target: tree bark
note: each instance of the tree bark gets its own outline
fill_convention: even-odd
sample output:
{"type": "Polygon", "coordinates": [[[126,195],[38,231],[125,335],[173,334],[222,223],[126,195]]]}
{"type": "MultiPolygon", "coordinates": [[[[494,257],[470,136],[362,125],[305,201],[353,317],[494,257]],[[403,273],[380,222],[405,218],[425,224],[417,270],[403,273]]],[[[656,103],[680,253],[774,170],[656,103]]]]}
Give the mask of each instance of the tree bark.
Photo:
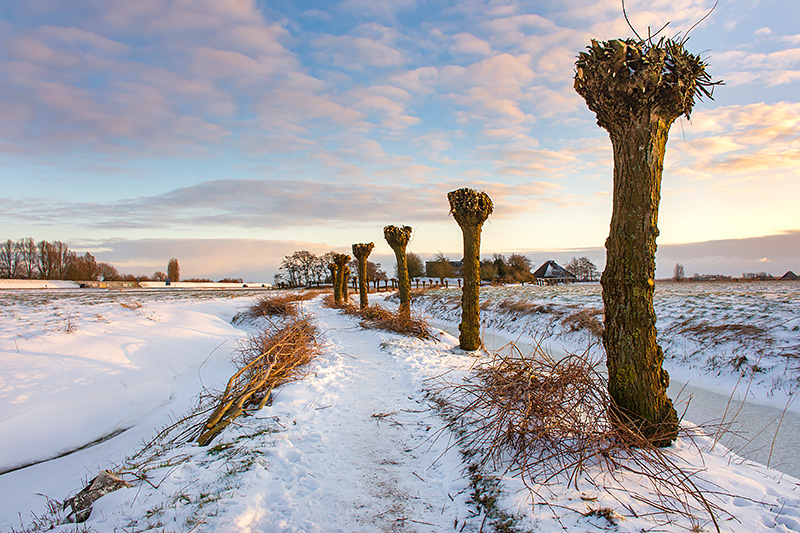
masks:
{"type": "Polygon", "coordinates": [[[411,305],[410,290],[410,282],[408,274],[406,253],[405,248],[396,247],[394,251],[396,256],[398,280],[398,291],[400,304],[398,313],[406,318],[410,318],[411,305]]]}
{"type": "Polygon", "coordinates": [[[332,264],[328,266],[331,272],[333,289],[334,301],[336,305],[341,305],[342,296],[341,295],[341,287],[339,279],[339,269],[336,264],[332,264]]]}
{"type": "Polygon", "coordinates": [[[669,445],[677,436],[678,422],[676,412],[666,392],[669,381],[668,373],[662,369],[663,353],[656,340],[656,317],[653,306],[657,222],[663,164],[669,129],[673,120],[660,117],[656,111],[630,118],[627,123],[610,125],[609,130],[614,156],[614,178],[613,209],[609,236],[606,242],[607,264],[601,279],[605,312],[603,342],[607,355],[609,393],[615,403],[614,414],[618,422],[636,427],[651,442],[657,446],[669,445]]]}
{"type": "Polygon", "coordinates": [[[462,318],[459,328],[459,341],[461,349],[468,351],[476,350],[481,347],[480,328],[479,289],[480,269],[480,245],[482,226],[462,226],[464,254],[462,272],[464,283],[462,291],[462,318]]]}

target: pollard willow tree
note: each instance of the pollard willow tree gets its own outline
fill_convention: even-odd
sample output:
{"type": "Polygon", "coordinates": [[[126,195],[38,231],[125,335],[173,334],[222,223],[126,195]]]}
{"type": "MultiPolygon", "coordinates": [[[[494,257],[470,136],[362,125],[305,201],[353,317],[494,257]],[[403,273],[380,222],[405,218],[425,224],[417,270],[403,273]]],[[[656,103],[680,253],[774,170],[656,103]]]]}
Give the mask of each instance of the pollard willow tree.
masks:
{"type": "Polygon", "coordinates": [[[608,389],[614,404],[612,414],[615,422],[635,429],[655,446],[668,446],[677,438],[678,420],[674,407],[666,392],[670,377],[662,367],[663,353],[656,340],[656,318],[653,305],[657,221],[664,156],[670,125],[682,115],[689,117],[697,97],[710,96],[715,84],[706,70],[706,62],[685,50],[685,40],[661,38],[654,44],[652,39],[596,41],[577,57],[574,87],[596,115],[598,125],[608,131],[612,143],[614,160],[613,207],[609,236],[606,242],[607,262],[601,281],[605,313],[603,343],[607,353],[608,389]]]}
{"type": "Polygon", "coordinates": [[[347,264],[350,260],[350,255],[337,253],[333,255],[333,260],[335,267],[335,273],[333,281],[334,291],[334,300],[337,305],[341,305],[345,296],[343,295],[347,292],[345,277],[345,269],[347,264]]]}
{"type": "Polygon", "coordinates": [[[360,243],[352,245],[352,252],[358,262],[358,279],[360,302],[360,308],[363,309],[368,308],[367,263],[368,258],[374,247],[374,242],[368,243],[360,243]]]}
{"type": "Polygon", "coordinates": [[[410,226],[400,226],[389,225],[384,227],[384,237],[394,252],[396,257],[398,284],[398,293],[400,301],[399,314],[410,319],[410,282],[408,272],[406,252],[406,248],[410,240],[412,229],[410,226]]]}
{"type": "MultiPolygon", "coordinates": [[[[351,270],[349,265],[345,264],[343,268],[341,277],[340,277],[342,297],[343,302],[348,303],[349,301],[349,290],[348,286],[349,278],[351,274],[351,270]]],[[[350,256],[347,256],[347,261],[350,262],[350,256]]]]}
{"type": "Polygon", "coordinates": [[[479,287],[480,275],[480,245],[482,226],[493,210],[493,204],[490,198],[486,193],[467,188],[461,188],[448,193],[450,212],[462,230],[463,236],[463,260],[462,273],[464,284],[462,291],[462,319],[459,328],[459,341],[461,349],[469,351],[476,350],[481,347],[480,328],[479,287]]]}
{"type": "MultiPolygon", "coordinates": [[[[337,274],[338,266],[332,262],[328,264],[328,268],[330,272],[330,277],[333,289],[334,300],[338,305],[341,301],[341,294],[339,290],[339,286],[337,282],[338,278],[337,274]]],[[[330,258],[333,259],[333,257],[330,258]]]]}

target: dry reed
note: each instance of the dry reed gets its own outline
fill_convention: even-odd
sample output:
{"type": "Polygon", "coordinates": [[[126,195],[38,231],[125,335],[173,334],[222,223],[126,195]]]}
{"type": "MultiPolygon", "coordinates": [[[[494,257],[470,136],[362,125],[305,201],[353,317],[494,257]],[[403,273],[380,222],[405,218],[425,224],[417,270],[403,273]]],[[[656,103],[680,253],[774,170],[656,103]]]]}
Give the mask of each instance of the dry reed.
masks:
{"type": "Polygon", "coordinates": [[[414,316],[406,316],[401,313],[393,312],[383,307],[374,304],[362,309],[356,308],[355,306],[351,306],[344,308],[345,312],[361,318],[360,326],[366,329],[378,329],[415,337],[422,339],[433,339],[431,330],[427,323],[421,318],[414,316]]]}
{"type": "MultiPolygon", "coordinates": [[[[526,356],[513,343],[507,351],[494,353],[490,360],[476,365],[470,378],[457,385],[444,385],[438,395],[448,407],[451,429],[459,436],[461,445],[476,458],[477,463],[517,475],[534,494],[558,484],[577,485],[582,475],[592,476],[591,483],[606,474],[618,482],[623,476],[632,476],[650,489],[645,493],[628,492],[632,497],[649,505],[668,519],[670,515],[682,515],[695,523],[701,515],[716,527],[720,508],[707,500],[705,493],[694,483],[699,470],[687,466],[668,450],[655,447],[635,428],[612,421],[611,399],[600,371],[602,363],[589,361],[585,355],[569,355],[558,360],[539,350],[526,356]]],[[[627,492],[623,483],[616,483],[616,491],[627,492]]]]}
{"type": "Polygon", "coordinates": [[[301,292],[267,294],[259,298],[247,309],[237,314],[233,319],[234,323],[247,319],[254,319],[260,317],[273,317],[278,316],[293,317],[298,315],[297,302],[304,301],[316,297],[316,293],[305,291],[301,292]]]}
{"type": "Polygon", "coordinates": [[[572,331],[586,330],[596,337],[601,338],[603,333],[604,327],[602,322],[595,317],[599,315],[603,315],[603,309],[595,308],[587,308],[576,312],[565,317],[562,321],[562,325],[572,331]]]}

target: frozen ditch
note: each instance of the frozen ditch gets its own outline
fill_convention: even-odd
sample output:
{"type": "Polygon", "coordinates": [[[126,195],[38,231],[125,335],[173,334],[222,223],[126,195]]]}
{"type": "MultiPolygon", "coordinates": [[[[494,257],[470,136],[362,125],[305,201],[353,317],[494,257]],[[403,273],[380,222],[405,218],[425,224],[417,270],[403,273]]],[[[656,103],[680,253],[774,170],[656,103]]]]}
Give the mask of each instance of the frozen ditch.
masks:
{"type": "MultiPolygon", "coordinates": [[[[771,406],[748,402],[742,398],[742,392],[747,388],[745,383],[740,384],[736,393],[727,395],[704,388],[697,383],[680,381],[672,377],[668,393],[675,403],[679,415],[685,411],[684,419],[698,425],[729,423],[729,429],[723,432],[718,442],[741,457],[772,468],[795,477],[800,477],[800,458],[797,453],[796,443],[800,441],[800,414],[771,406]]],[[[496,330],[484,332],[483,339],[488,350],[499,350],[511,342],[524,350],[534,350],[533,346],[525,338],[496,330]]],[[[433,325],[457,337],[459,333],[458,326],[450,322],[431,320],[433,325]]]]}

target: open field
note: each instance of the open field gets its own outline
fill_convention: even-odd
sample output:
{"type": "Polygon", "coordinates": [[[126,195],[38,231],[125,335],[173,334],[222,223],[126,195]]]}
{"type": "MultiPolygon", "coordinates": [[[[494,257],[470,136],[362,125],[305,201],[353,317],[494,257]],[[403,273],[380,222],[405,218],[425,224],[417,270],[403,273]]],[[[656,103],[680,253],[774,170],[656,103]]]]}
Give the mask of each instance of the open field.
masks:
{"type": "MultiPolygon", "coordinates": [[[[272,403],[238,420],[206,448],[191,442],[159,452],[156,462],[135,468],[131,456],[164,425],[187,411],[204,388],[220,390],[235,369],[232,362],[257,323],[235,318],[257,301],[257,295],[238,291],[6,291],[0,294],[0,467],[1,532],[31,526],[31,513],[45,517],[48,497],[60,502],[103,468],[117,469],[133,485],[97,500],[86,531],[412,531],[484,531],[506,525],[509,531],[617,531],[714,529],[701,507],[694,518],[665,514],[653,505],[659,497],[647,479],[621,470],[606,474],[591,462],[572,480],[557,481],[531,492],[501,464],[477,466],[476,450],[466,450],[435,390],[445,382],[460,383],[485,356],[461,352],[454,337],[436,328],[430,340],[359,328],[359,319],[322,306],[320,297],[298,303],[300,313],[311,319],[321,333],[319,351],[307,378],[279,389],[272,403]]],[[[742,460],[685,422],[681,439],[666,451],[714,501],[723,531],[800,531],[798,479],[742,460]]],[[[570,311],[560,313],[498,305],[517,289],[509,286],[495,304],[484,290],[486,319],[523,324],[528,316],[558,316],[553,343],[579,345],[592,336],[592,313],[563,322],[583,309],[555,290],[548,301],[526,303],[570,311]]],[[[596,288],[575,285],[569,288],[590,303],[596,288]]],[[[54,531],[75,531],[75,525],[56,524],[54,531]]],[[[452,318],[444,321],[450,329],[458,325],[452,318]]]]}

